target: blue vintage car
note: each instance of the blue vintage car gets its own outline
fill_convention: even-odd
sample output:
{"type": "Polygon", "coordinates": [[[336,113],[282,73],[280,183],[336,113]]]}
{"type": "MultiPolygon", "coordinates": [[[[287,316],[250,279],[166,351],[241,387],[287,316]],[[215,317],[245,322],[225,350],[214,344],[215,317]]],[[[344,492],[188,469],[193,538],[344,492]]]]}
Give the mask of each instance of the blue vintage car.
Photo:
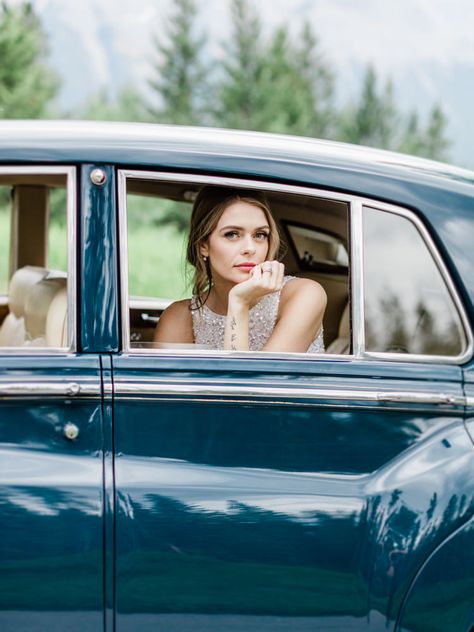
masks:
{"type": "Polygon", "coordinates": [[[474,374],[472,325],[474,321],[474,173],[440,164],[381,151],[298,138],[216,130],[124,124],[1,121],[0,126],[0,407],[0,630],[23,631],[314,631],[468,632],[474,628],[474,374]],[[205,183],[264,190],[286,241],[285,268],[292,274],[318,280],[327,292],[324,354],[213,351],[198,345],[154,345],[153,331],[164,307],[184,293],[182,233],[173,226],[185,221],[197,192],[205,183]]]}

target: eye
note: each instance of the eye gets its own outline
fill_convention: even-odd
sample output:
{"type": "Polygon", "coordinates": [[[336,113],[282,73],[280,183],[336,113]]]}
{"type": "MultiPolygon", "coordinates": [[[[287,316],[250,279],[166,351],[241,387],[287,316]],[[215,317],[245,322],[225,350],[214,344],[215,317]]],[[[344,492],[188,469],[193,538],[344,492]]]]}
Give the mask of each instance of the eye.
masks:
{"type": "Polygon", "coordinates": [[[267,240],[269,236],[269,233],[265,231],[258,231],[254,236],[256,240],[263,241],[267,240]]]}
{"type": "Polygon", "coordinates": [[[227,239],[232,240],[238,239],[239,235],[238,231],[234,230],[231,230],[224,233],[224,237],[227,239]]]}

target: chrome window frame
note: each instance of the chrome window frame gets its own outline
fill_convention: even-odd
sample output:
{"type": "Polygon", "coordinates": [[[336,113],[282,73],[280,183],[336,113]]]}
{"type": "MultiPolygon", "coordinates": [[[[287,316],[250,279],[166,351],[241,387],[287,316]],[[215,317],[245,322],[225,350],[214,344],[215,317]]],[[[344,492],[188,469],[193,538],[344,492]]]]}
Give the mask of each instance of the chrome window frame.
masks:
{"type": "Polygon", "coordinates": [[[118,201],[119,235],[121,299],[121,332],[123,352],[132,355],[223,357],[294,360],[303,361],[322,361],[327,358],[343,361],[358,360],[384,360],[408,363],[451,364],[461,366],[473,356],[474,341],[465,309],[447,269],[427,229],[414,212],[403,207],[360,196],[330,191],[308,185],[303,186],[273,183],[262,180],[250,180],[236,177],[201,175],[160,171],[156,172],[130,169],[118,169],[118,201]],[[317,199],[328,199],[348,204],[350,262],[349,266],[352,354],[314,354],[290,352],[266,352],[189,349],[138,349],[130,346],[128,264],[127,203],[127,183],[129,179],[184,183],[203,185],[210,184],[308,196],[317,199]],[[464,331],[466,348],[462,354],[455,356],[408,354],[389,352],[371,352],[365,350],[364,290],[363,211],[364,207],[388,212],[407,218],[414,224],[435,262],[457,311],[464,331]]]}
{"type": "Polygon", "coordinates": [[[77,286],[76,273],[77,253],[76,238],[77,216],[77,169],[73,166],[0,166],[0,175],[61,175],[66,176],[66,186],[67,254],[67,334],[69,343],[69,347],[35,347],[31,346],[13,347],[0,347],[0,355],[52,355],[56,356],[74,354],[77,350],[77,342],[76,335],[77,329],[76,306],[76,290],[77,286]]]}

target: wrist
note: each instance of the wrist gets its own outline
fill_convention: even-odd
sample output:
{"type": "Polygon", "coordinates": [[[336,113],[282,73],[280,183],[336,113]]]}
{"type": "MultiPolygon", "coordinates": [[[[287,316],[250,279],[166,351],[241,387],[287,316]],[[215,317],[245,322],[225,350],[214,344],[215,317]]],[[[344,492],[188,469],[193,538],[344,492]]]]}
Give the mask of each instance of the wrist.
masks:
{"type": "Polygon", "coordinates": [[[233,313],[238,313],[242,314],[248,312],[250,307],[249,303],[243,297],[232,295],[232,293],[229,293],[228,300],[228,313],[232,312],[233,313]]]}

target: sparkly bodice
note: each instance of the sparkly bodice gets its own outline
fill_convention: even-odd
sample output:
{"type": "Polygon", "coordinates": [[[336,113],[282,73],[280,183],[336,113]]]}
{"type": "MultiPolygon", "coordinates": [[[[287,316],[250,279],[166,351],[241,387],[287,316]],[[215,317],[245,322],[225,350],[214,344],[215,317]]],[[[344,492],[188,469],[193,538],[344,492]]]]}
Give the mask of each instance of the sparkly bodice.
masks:
{"type": "MultiPolygon", "coordinates": [[[[281,290],[264,296],[254,307],[249,310],[249,350],[254,351],[260,351],[265,345],[273,331],[277,319],[281,290]]],[[[198,309],[191,309],[195,343],[219,350],[224,348],[224,339],[226,316],[215,313],[205,305],[198,309]]],[[[323,327],[308,349],[308,353],[324,353],[323,327]]],[[[284,284],[296,277],[286,276],[284,280],[284,284]]],[[[195,304],[195,296],[192,300],[192,308],[195,304]]]]}

